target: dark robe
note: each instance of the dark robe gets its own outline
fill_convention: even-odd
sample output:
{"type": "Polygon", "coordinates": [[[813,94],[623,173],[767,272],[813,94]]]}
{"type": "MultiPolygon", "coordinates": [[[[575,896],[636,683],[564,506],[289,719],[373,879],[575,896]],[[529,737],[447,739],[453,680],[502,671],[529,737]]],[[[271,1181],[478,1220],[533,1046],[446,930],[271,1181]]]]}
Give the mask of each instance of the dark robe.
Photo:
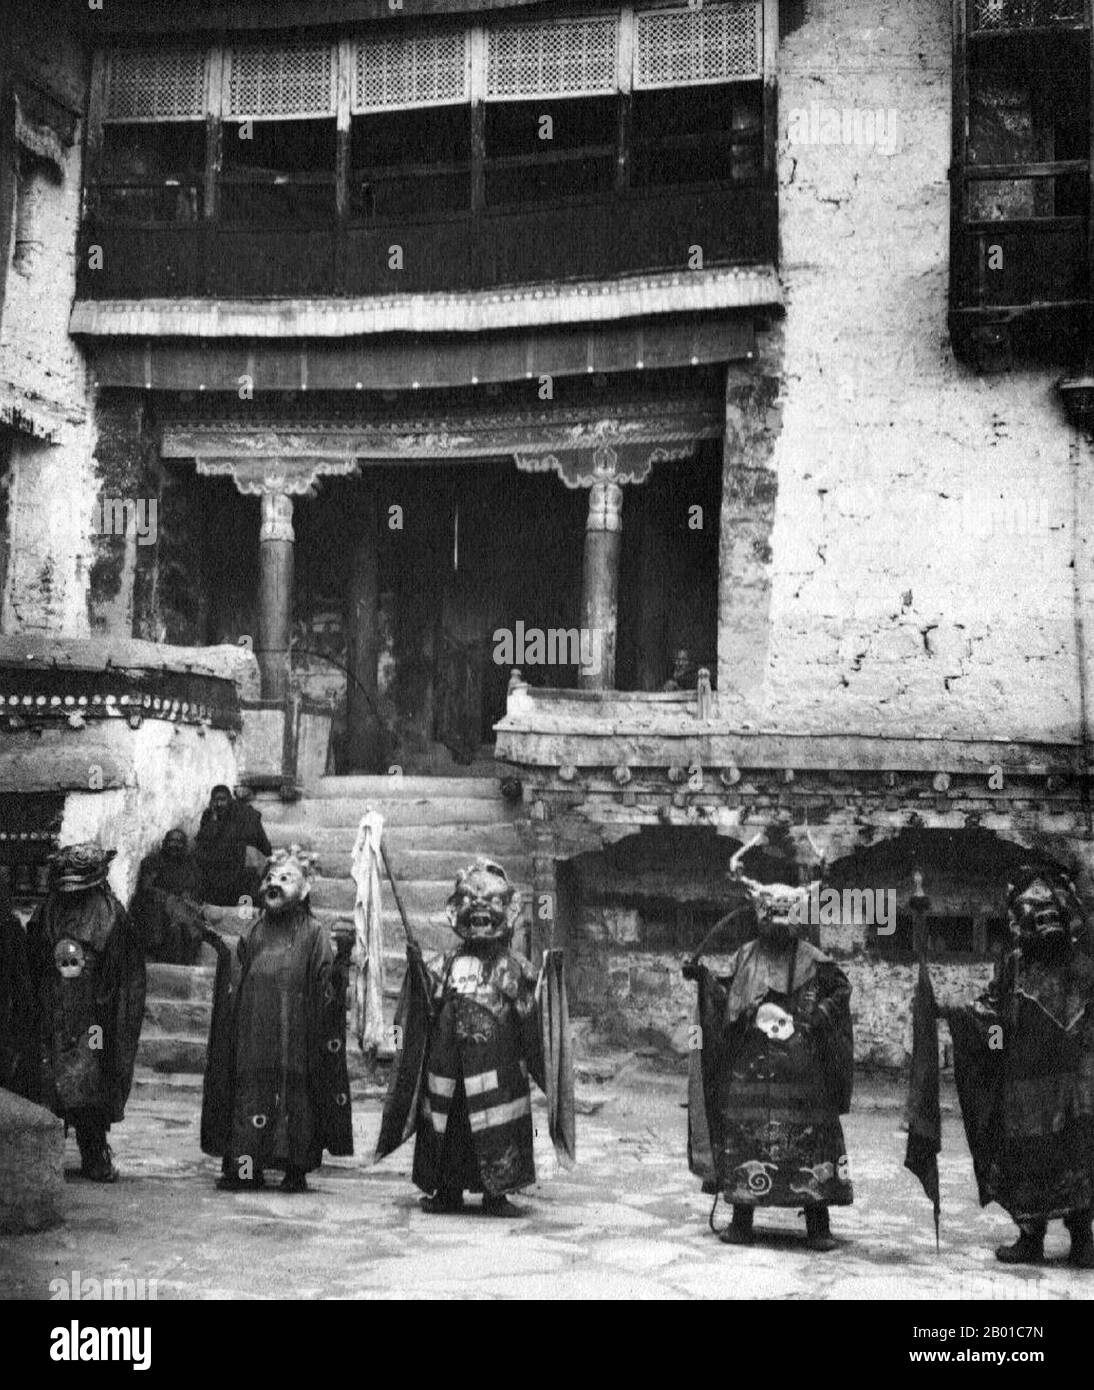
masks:
{"type": "Polygon", "coordinates": [[[177,860],[158,851],[144,858],[139,873],[137,891],[129,908],[149,958],[168,963],[195,964],[200,953],[203,921],[200,908],[202,889],[201,873],[191,854],[177,860]]]}
{"type": "Polygon", "coordinates": [[[339,1157],[353,1153],[350,1093],[345,1054],[346,975],[325,924],[300,907],[281,917],[263,914],[238,942],[236,970],[229,949],[223,945],[219,953],[205,1080],[201,1135],[202,1151],[234,1163],[250,1157],[254,1170],[298,1168],[309,1172],[320,1165],[324,1149],[339,1157]]]}
{"type": "Polygon", "coordinates": [[[908,1131],[904,1166],[919,1179],[933,1206],[937,1240],[940,1216],[940,1185],[937,1159],[941,1149],[941,1114],[939,1090],[938,1036],[936,1002],[926,961],[921,959],[913,1005],[913,1043],[906,1114],[908,1131]]]}
{"type": "Polygon", "coordinates": [[[194,857],[201,873],[202,897],[204,901],[219,905],[234,905],[243,897],[256,898],[261,875],[247,867],[247,849],[250,845],[269,858],[271,851],[270,843],[262,825],[260,813],[245,803],[233,800],[222,818],[215,817],[211,807],[204,810],[194,844],[194,857]]]}
{"type": "Polygon", "coordinates": [[[853,1074],[853,1039],[849,1004],[851,990],[845,975],[813,945],[799,941],[793,957],[771,955],[760,941],[749,942],[733,955],[727,976],[716,979],[706,967],[699,966],[700,1046],[692,1052],[693,1079],[689,1092],[689,1164],[708,1190],[719,1190],[733,1204],[796,1207],[818,1204],[849,1205],[853,1198],[840,1115],[849,1111],[853,1074]],[[783,1038],[770,1037],[757,1026],[757,1013],[764,1004],[777,1006],[793,1018],[793,1032],[783,1038]]]}
{"type": "Polygon", "coordinates": [[[36,1035],[34,994],[29,967],[25,931],[19,920],[0,906],[0,1086],[27,1097],[37,1095],[38,1040],[36,1035]]]}
{"type": "Polygon", "coordinates": [[[499,1196],[535,1181],[529,1077],[548,1093],[550,1135],[564,1162],[574,1158],[574,1107],[565,992],[561,954],[548,951],[539,984],[529,964],[502,942],[463,945],[425,964],[420,952],[411,949],[396,1018],[397,1049],[376,1152],[377,1161],[415,1134],[413,1181],[425,1192],[460,1190],[499,1196]]]}
{"type": "Polygon", "coordinates": [[[1094,963],[1084,952],[1074,951],[1067,962],[1051,966],[1028,962],[1017,949],[1003,958],[986,993],[976,1004],[951,1011],[948,1018],[954,1046],[955,1079],[982,1206],[997,1201],[1019,1224],[1055,1218],[1094,1206],[1094,963]]]}
{"type": "Polygon", "coordinates": [[[232,804],[231,813],[235,820],[239,834],[246,846],[253,847],[268,859],[272,853],[272,847],[264,828],[261,815],[255,807],[246,801],[235,800],[232,804]]]}
{"type": "Polygon", "coordinates": [[[124,908],[106,885],[79,893],[51,892],[33,915],[27,930],[28,955],[34,990],[44,1062],[40,1099],[58,1114],[78,1122],[80,1112],[94,1112],[105,1125],[122,1120],[133,1076],[142,1023],[146,984],[144,955],[139,936],[124,908]],[[60,972],[58,961],[76,961],[79,972],[66,979],[60,972]]]}
{"type": "Polygon", "coordinates": [[[413,1180],[422,1191],[433,1192],[441,1188],[502,1195],[535,1182],[529,1074],[544,1086],[538,1023],[534,1005],[535,976],[527,962],[501,944],[468,950],[464,945],[446,954],[432,974],[435,1015],[431,1032],[413,1166],[413,1180]]]}

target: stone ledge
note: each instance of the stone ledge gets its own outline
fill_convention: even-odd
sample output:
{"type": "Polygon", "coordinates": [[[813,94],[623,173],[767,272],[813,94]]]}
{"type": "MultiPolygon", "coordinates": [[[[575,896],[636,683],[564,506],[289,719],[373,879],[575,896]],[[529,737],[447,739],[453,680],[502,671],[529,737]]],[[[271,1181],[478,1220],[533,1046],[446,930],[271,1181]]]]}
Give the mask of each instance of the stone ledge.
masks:
{"type": "Polygon", "coordinates": [[[63,1189],[64,1128],[61,1120],[45,1109],[6,1090],[0,1088],[0,1234],[15,1234],[45,1229],[63,1220],[63,1189]]]}
{"type": "Polygon", "coordinates": [[[22,670],[47,670],[51,668],[93,672],[176,672],[233,682],[241,700],[258,698],[260,685],[256,658],[252,652],[237,646],[183,647],[126,638],[71,638],[44,633],[7,636],[0,639],[0,667],[12,667],[22,670]]]}

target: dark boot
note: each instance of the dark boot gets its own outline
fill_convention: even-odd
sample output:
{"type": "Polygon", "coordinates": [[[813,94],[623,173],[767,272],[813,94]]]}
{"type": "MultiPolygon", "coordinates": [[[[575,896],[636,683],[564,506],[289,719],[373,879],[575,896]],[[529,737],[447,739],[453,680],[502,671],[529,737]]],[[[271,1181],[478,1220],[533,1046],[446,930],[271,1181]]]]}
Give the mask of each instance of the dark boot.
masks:
{"type": "Polygon", "coordinates": [[[482,1211],[484,1215],[494,1217],[512,1217],[520,1215],[520,1209],[509,1201],[506,1195],[502,1194],[498,1195],[484,1194],[482,1202],[482,1211]]]}
{"type": "Polygon", "coordinates": [[[1018,1239],[1012,1244],[998,1247],[995,1252],[997,1260],[1006,1264],[1036,1264],[1042,1262],[1046,1222],[1020,1224],[1018,1239]]]}
{"type": "Polygon", "coordinates": [[[280,1187],[283,1192],[295,1194],[309,1191],[306,1179],[305,1169],[291,1165],[286,1168],[280,1187]]]}
{"type": "Polygon", "coordinates": [[[83,1158],[81,1171],[84,1177],[92,1181],[106,1183],[115,1183],[119,1177],[119,1172],[112,1160],[112,1151],[109,1145],[104,1142],[99,1151],[93,1158],[83,1158]]]}
{"type": "Polygon", "coordinates": [[[727,1228],[720,1233],[719,1238],[723,1243],[734,1245],[751,1245],[754,1240],[753,1228],[754,1214],[754,1207],[747,1205],[734,1205],[731,1223],[727,1228]]]}
{"type": "Polygon", "coordinates": [[[76,1123],[77,1141],[81,1157],[81,1174],[88,1180],[106,1183],[117,1182],[119,1174],[112,1160],[112,1152],[106,1140],[106,1126],[98,1121],[76,1123]]]}
{"type": "Polygon", "coordinates": [[[1094,1236],[1092,1236],[1092,1218],[1094,1214],[1090,1209],[1084,1209],[1070,1214],[1064,1221],[1070,1235],[1071,1243],[1068,1261],[1072,1266],[1083,1269],[1094,1269],[1094,1236]]]}
{"type": "Polygon", "coordinates": [[[462,1191],[441,1188],[432,1196],[426,1196],[421,1199],[420,1206],[423,1211],[430,1214],[454,1214],[463,1210],[464,1203],[462,1191]]]}
{"type": "Polygon", "coordinates": [[[828,1207],[822,1203],[806,1207],[807,1248],[817,1253],[827,1253],[837,1249],[838,1243],[831,1233],[828,1207]]]}

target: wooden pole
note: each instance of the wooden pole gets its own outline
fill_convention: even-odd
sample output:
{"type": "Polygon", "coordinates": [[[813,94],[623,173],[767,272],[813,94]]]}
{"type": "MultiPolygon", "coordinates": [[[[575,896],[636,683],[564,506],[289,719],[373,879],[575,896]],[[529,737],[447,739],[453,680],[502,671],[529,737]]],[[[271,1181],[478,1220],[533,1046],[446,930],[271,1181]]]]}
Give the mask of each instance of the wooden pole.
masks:
{"type": "Polygon", "coordinates": [[[259,553],[259,598],[257,658],[261,676],[263,699],[284,701],[289,685],[289,652],[291,625],[294,550],[293,507],[292,498],[286,493],[272,490],[261,494],[262,516],[259,553]]]}
{"type": "Polygon", "coordinates": [[[376,709],[379,644],[378,619],[379,597],[378,550],[379,516],[376,491],[370,486],[360,508],[360,533],[353,555],[346,617],[347,665],[351,678],[347,692],[347,754],[351,769],[372,771],[378,768],[382,752],[376,709]]]}
{"type": "Polygon", "coordinates": [[[593,652],[599,651],[601,658],[598,670],[580,671],[579,683],[582,689],[601,690],[614,688],[618,608],[618,583],[622,536],[622,486],[614,481],[598,481],[591,486],[584,547],[582,621],[584,630],[590,634],[593,652]]]}

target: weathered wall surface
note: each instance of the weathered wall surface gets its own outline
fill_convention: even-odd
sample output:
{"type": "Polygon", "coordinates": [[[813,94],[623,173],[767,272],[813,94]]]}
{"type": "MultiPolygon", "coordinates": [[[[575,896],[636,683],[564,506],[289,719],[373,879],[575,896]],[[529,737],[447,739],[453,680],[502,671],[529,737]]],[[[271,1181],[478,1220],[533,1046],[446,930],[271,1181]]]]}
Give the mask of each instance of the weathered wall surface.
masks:
{"type": "Polygon", "coordinates": [[[63,426],[57,443],[50,444],[20,433],[14,436],[9,472],[8,524],[10,541],[7,580],[0,602],[0,631],[13,634],[41,632],[76,637],[89,635],[88,578],[91,556],[90,519],[95,485],[90,463],[92,426],[86,422],[63,426]]]}
{"type": "Polygon", "coordinates": [[[120,898],[127,902],[135,889],[137,872],[142,857],[158,846],[167,830],[179,826],[194,834],[213,785],[234,785],[238,781],[235,742],[224,732],[173,725],[160,721],[148,721],[135,731],[122,724],[110,725],[104,733],[116,740],[128,766],[127,786],[101,791],[72,792],[67,796],[59,843],[64,844],[92,840],[118,851],[110,872],[110,883],[120,898]]]}
{"type": "MultiPolygon", "coordinates": [[[[649,1046],[660,1052],[685,1057],[694,1040],[695,986],[682,977],[680,959],[653,952],[598,950],[587,937],[580,937],[570,950],[571,986],[575,1016],[590,1016],[593,1032],[612,1045],[649,1046]]],[[[856,1065],[872,1071],[905,1071],[911,1060],[911,1013],[917,966],[860,953],[845,958],[832,954],[851,982],[856,1065]]],[[[955,1004],[969,1002],[982,992],[992,975],[991,963],[962,961],[932,964],[930,968],[937,999],[955,1004]]],[[[706,957],[705,962],[716,973],[725,968],[725,957],[706,957]]],[[[949,1037],[940,1026],[940,1040],[944,1049],[949,1037]]]]}
{"type": "MultiPolygon", "coordinates": [[[[0,248],[0,255],[10,259],[0,315],[0,406],[5,420],[33,419],[37,434],[25,428],[13,433],[8,475],[10,556],[4,594],[0,595],[0,631],[46,631],[81,636],[89,630],[86,597],[90,559],[90,520],[94,486],[91,470],[90,388],[84,358],[67,330],[75,290],[76,244],[80,206],[82,125],[76,123],[73,143],[64,149],[64,167],[20,153],[9,244],[0,248]]],[[[85,98],[86,72],[83,51],[60,24],[43,24],[40,11],[21,2],[9,16],[9,59],[16,74],[26,74],[71,110],[80,110],[85,98]]]]}
{"type": "Polygon", "coordinates": [[[779,52],[781,272],[786,294],[779,430],[771,456],[777,477],[765,681],[755,718],[785,729],[1074,739],[1080,718],[1075,615],[1075,515],[1090,515],[1090,457],[1071,437],[1054,387],[1061,371],[1023,369],[983,378],[954,362],[947,336],[950,103],[950,4],[942,0],[805,0],[803,25],[783,40],[779,52]],[[867,144],[866,111],[885,113],[867,144]]]}

